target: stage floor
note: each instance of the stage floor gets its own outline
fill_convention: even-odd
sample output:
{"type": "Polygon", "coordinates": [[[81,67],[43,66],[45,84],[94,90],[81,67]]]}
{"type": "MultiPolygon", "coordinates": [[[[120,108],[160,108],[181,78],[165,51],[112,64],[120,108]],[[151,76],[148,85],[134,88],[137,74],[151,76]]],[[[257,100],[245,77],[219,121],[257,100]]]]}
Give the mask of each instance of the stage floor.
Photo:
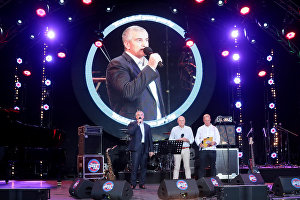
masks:
{"type": "MultiPolygon", "coordinates": [[[[72,197],[69,193],[69,188],[73,181],[71,180],[63,180],[61,186],[57,186],[57,181],[52,181],[46,180],[48,181],[34,180],[23,180],[25,181],[19,180],[11,180],[7,185],[4,181],[0,181],[0,190],[3,189],[50,189],[50,199],[53,200],[72,200],[76,199],[72,197]]],[[[132,200],[158,200],[157,192],[159,185],[160,184],[146,184],[146,188],[145,190],[137,188],[138,189],[133,190],[133,195],[132,200]]],[[[278,200],[289,199],[300,199],[300,196],[286,197],[278,197],[270,196],[270,199],[278,200]]],[[[216,197],[208,198],[199,198],[201,197],[197,198],[200,200],[204,199],[209,200],[217,200],[217,198],[216,197]]],[[[273,184],[267,183],[268,187],[271,189],[272,185],[273,184]]]]}

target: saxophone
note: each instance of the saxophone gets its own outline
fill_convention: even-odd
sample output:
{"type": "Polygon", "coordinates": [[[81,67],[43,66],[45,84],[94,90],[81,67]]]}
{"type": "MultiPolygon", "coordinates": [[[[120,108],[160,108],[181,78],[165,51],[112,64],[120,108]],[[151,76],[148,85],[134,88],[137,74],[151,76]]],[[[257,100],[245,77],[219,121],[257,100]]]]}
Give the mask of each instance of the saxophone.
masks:
{"type": "Polygon", "coordinates": [[[108,171],[106,173],[106,179],[109,180],[116,180],[116,177],[113,171],[111,159],[109,155],[109,151],[114,149],[114,148],[118,146],[116,144],[115,146],[111,148],[107,148],[106,153],[107,160],[108,166],[108,171]]]}

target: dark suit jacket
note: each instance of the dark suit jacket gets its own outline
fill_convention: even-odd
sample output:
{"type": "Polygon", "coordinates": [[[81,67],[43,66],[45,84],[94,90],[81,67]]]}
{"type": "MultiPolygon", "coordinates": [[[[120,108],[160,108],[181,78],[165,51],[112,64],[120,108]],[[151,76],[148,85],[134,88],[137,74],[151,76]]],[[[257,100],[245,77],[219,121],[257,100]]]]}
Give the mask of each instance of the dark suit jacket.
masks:
{"type": "Polygon", "coordinates": [[[148,85],[154,80],[156,84],[157,88],[158,96],[160,104],[160,108],[162,116],[165,116],[165,111],[162,94],[161,88],[160,77],[158,71],[154,71],[150,66],[147,66],[141,71],[137,65],[134,61],[128,54],[124,52],[121,56],[113,59],[109,64],[106,73],[106,78],[107,90],[110,103],[111,109],[122,116],[132,119],[135,119],[135,114],[137,110],[143,111],[144,115],[144,120],[152,120],[156,119],[157,115],[156,102],[152,94],[148,85]]]}
{"type": "MultiPolygon", "coordinates": [[[[141,141],[142,137],[142,133],[140,128],[136,121],[132,121],[128,126],[127,133],[131,136],[131,140],[129,144],[128,149],[131,151],[137,151],[138,148],[139,150],[140,145],[142,145],[141,141]]],[[[144,122],[145,136],[144,144],[145,146],[145,153],[153,152],[153,142],[152,138],[151,129],[149,125],[145,123],[144,122]]]]}

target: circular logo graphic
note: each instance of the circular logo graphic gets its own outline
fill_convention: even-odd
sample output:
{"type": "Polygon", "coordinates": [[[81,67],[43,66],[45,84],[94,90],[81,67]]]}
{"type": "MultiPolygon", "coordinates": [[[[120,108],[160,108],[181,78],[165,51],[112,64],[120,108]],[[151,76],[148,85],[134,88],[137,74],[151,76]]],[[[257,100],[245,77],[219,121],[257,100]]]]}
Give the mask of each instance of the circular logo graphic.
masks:
{"type": "Polygon", "coordinates": [[[252,174],[249,175],[249,180],[254,183],[257,182],[257,178],[252,174]]]}
{"type": "Polygon", "coordinates": [[[298,189],[300,188],[300,179],[298,178],[294,178],[291,180],[291,184],[294,185],[292,186],[298,189]]]}
{"type": "Polygon", "coordinates": [[[105,182],[103,185],[103,190],[104,192],[108,192],[112,190],[114,186],[114,183],[111,181],[107,181],[109,182],[105,182]]]}
{"type": "Polygon", "coordinates": [[[219,186],[219,185],[216,179],[212,178],[211,177],[211,181],[214,186],[219,186]]]}
{"type": "Polygon", "coordinates": [[[178,180],[176,184],[177,188],[181,190],[186,190],[188,187],[188,185],[186,181],[182,180],[178,180]]]}
{"type": "Polygon", "coordinates": [[[73,190],[74,189],[77,187],[80,182],[80,180],[77,180],[73,186],[73,190]]]}
{"type": "Polygon", "coordinates": [[[100,167],[100,163],[97,159],[93,159],[89,161],[88,166],[88,170],[93,173],[95,173],[99,171],[100,167]]]}

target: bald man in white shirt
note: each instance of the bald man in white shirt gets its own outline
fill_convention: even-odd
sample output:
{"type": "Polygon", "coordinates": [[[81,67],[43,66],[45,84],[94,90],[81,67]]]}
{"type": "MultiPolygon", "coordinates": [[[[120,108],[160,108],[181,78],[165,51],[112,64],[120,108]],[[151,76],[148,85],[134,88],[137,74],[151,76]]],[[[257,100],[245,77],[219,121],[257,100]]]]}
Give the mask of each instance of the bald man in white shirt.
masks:
{"type": "Polygon", "coordinates": [[[216,176],[216,147],[220,142],[220,136],[219,132],[217,128],[211,124],[211,118],[209,114],[204,114],[203,119],[204,125],[198,128],[195,140],[196,143],[199,148],[199,164],[198,175],[198,179],[204,177],[205,173],[205,167],[210,166],[211,170],[210,176],[216,176]],[[208,137],[212,137],[212,141],[209,143],[207,143],[207,147],[203,144],[203,140],[206,138],[210,138],[208,137]]]}

